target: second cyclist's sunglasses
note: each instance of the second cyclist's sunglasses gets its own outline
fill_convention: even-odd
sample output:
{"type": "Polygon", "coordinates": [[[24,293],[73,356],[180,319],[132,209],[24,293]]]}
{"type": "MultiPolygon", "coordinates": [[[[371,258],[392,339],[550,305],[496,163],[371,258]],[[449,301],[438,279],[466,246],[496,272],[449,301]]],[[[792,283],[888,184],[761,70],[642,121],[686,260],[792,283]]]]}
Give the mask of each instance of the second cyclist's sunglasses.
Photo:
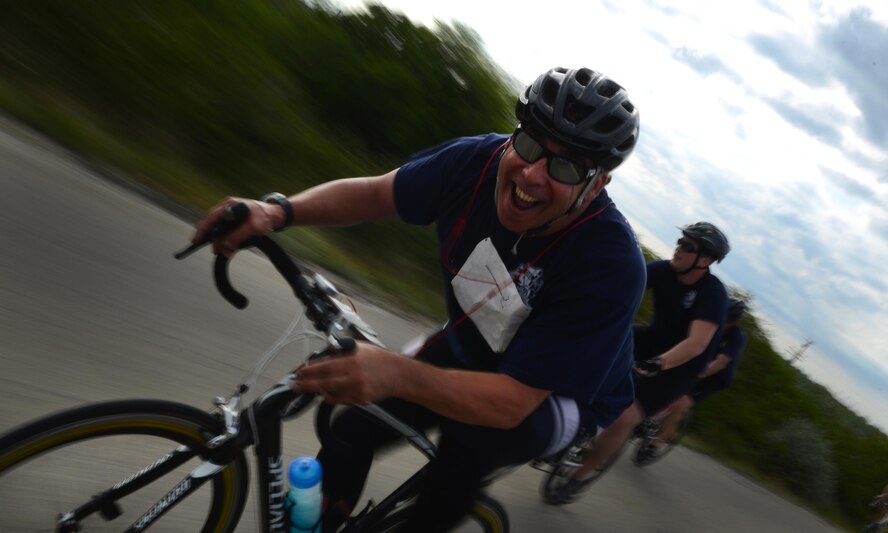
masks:
{"type": "Polygon", "coordinates": [[[699,252],[699,248],[693,243],[683,238],[679,238],[677,241],[677,245],[683,252],[688,253],[695,253],[699,252]]]}
{"type": "Polygon", "coordinates": [[[553,152],[544,147],[545,146],[519,125],[515,130],[512,137],[512,146],[519,157],[529,163],[534,163],[543,158],[547,158],[547,170],[550,177],[563,184],[572,185],[580,184],[597,171],[596,167],[591,168],[579,161],[571,159],[553,152]]]}

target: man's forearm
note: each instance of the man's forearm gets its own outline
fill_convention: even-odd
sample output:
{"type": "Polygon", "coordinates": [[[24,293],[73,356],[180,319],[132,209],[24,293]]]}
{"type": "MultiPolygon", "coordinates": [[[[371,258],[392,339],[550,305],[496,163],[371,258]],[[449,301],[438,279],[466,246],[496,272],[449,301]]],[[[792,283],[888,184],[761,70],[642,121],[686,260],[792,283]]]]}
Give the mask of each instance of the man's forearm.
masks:
{"type": "Polygon", "coordinates": [[[340,179],[316,186],[291,196],[289,200],[293,208],[293,225],[336,226],[347,226],[396,215],[393,186],[395,170],[381,176],[373,177],[340,179]]]}
{"type": "Polygon", "coordinates": [[[699,348],[698,344],[693,342],[689,338],[677,344],[661,355],[663,362],[663,371],[680,366],[700,355],[705,347],[703,349],[699,348]]]}
{"type": "Polygon", "coordinates": [[[404,370],[409,373],[410,378],[399,392],[398,397],[424,406],[444,416],[461,422],[507,429],[519,424],[548,396],[550,392],[525,385],[504,374],[438,368],[418,361],[405,360],[410,366],[404,370]]]}

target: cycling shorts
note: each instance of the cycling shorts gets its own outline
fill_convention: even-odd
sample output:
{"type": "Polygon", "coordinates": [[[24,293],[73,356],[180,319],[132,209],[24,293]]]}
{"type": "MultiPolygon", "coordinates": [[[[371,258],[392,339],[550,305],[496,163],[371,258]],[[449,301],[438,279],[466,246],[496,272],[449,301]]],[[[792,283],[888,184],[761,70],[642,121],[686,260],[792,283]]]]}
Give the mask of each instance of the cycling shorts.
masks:
{"type": "Polygon", "coordinates": [[[728,387],[729,384],[720,379],[710,378],[699,380],[692,390],[690,394],[695,403],[698,403],[714,393],[722,390],[728,387]]]}
{"type": "MultiPolygon", "coordinates": [[[[663,371],[652,377],[641,377],[634,373],[635,395],[636,401],[640,404],[646,416],[652,416],[683,395],[689,393],[698,380],[697,373],[690,365],[683,365],[663,371]]],[[[635,326],[633,330],[634,336],[635,360],[643,360],[652,358],[660,354],[660,350],[654,346],[648,334],[648,328],[643,326],[635,326]]]]}

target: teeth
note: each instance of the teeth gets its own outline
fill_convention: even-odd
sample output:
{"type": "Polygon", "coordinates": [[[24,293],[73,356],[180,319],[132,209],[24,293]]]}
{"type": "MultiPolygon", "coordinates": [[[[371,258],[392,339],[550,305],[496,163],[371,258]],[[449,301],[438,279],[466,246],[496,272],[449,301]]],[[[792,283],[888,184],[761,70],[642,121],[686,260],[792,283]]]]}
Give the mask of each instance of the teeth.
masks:
{"type": "Polygon", "coordinates": [[[534,202],[538,201],[538,199],[530,195],[524,191],[516,185],[515,190],[516,196],[521,200],[527,202],[534,202]]]}

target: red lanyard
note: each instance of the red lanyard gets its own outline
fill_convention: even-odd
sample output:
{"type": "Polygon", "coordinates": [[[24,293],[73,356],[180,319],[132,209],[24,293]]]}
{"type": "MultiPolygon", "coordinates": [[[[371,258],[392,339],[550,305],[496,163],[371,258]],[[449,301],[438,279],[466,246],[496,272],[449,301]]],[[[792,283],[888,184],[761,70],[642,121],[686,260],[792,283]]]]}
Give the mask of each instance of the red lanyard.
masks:
{"type": "Polygon", "coordinates": [[[453,275],[457,274],[449,260],[453,247],[464,231],[468,216],[474,203],[478,192],[486,174],[496,155],[508,145],[508,140],[494,150],[484,167],[474,187],[469,200],[464,210],[455,223],[452,231],[446,245],[443,249],[441,257],[441,264],[453,275]]]}
{"type": "MultiPolygon", "coordinates": [[[[474,187],[466,207],[456,222],[441,256],[442,265],[454,276],[458,274],[450,264],[449,259],[456,241],[460,238],[465,228],[468,217],[484,178],[496,155],[507,146],[508,141],[494,150],[484,167],[474,187]]],[[[529,262],[525,264],[512,275],[510,279],[501,289],[515,282],[534,265],[551,249],[566,236],[582,224],[597,216],[614,204],[610,201],[594,212],[578,220],[560,234],[529,262]]],[[[490,295],[475,305],[456,321],[450,323],[436,335],[427,341],[418,353],[423,351],[440,340],[448,330],[452,329],[461,324],[495,295],[497,291],[492,291],[490,295]]]]}

